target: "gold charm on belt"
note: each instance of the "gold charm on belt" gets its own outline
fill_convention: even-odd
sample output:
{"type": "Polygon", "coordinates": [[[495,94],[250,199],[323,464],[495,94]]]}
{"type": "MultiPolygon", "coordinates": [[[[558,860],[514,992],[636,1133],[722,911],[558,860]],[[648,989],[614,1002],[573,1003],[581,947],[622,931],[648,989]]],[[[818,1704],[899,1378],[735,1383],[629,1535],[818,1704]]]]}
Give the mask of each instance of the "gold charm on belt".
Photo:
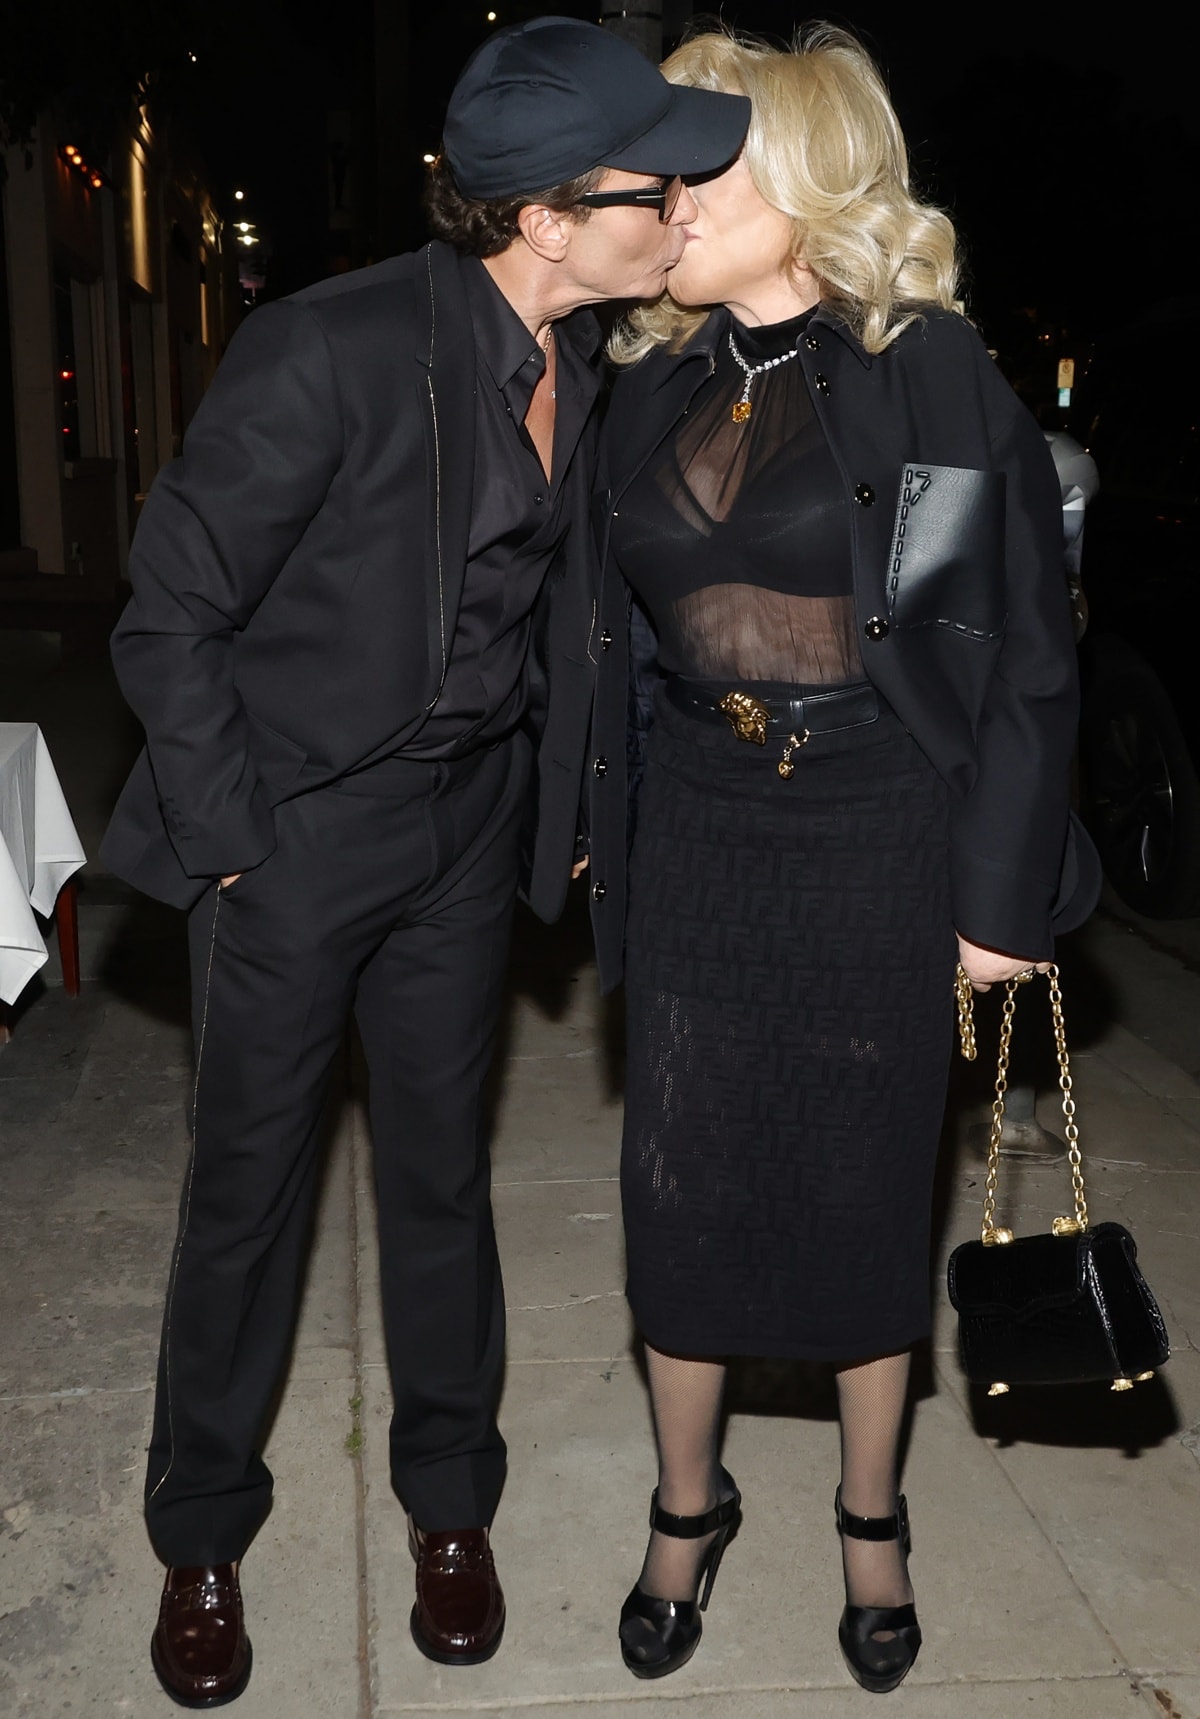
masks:
{"type": "Polygon", "coordinates": [[[765,744],[770,713],[767,706],[750,694],[737,690],[727,693],[719,702],[719,707],[729,720],[737,737],[744,741],[750,741],[761,746],[765,744]]]}
{"type": "Polygon", "coordinates": [[[809,731],[806,727],[798,737],[793,731],[785,744],[782,758],[777,766],[779,776],[785,780],[790,779],[794,773],[795,766],[790,759],[793,751],[805,745],[810,737],[809,731]]]}

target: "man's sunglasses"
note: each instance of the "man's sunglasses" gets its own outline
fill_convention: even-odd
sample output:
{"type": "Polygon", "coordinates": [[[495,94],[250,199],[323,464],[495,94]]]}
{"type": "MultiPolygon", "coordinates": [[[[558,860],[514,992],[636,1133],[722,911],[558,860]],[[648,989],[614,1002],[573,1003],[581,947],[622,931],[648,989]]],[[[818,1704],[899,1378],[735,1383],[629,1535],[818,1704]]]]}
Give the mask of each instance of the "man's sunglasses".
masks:
{"type": "Polygon", "coordinates": [[[576,199],[577,203],[592,208],[624,206],[656,208],[660,224],[669,221],[678,202],[682,187],[682,177],[676,176],[659,185],[652,185],[629,190],[587,193],[576,199]]]}

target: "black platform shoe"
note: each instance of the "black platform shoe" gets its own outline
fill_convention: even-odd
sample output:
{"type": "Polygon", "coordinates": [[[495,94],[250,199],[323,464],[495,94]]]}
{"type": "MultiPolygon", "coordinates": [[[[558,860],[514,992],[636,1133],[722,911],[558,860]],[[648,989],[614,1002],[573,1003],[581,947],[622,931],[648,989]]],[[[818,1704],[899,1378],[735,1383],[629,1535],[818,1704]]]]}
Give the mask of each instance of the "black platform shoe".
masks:
{"type": "MultiPolygon", "coordinates": [[[[914,1664],[923,1639],[913,1603],[891,1608],[846,1605],[839,1625],[839,1642],[848,1667],[855,1680],[869,1692],[887,1692],[897,1687],[914,1664]],[[874,1639],[877,1632],[891,1632],[892,1639],[882,1641],[874,1639]]],[[[850,1514],[842,1506],[840,1485],[835,1496],[835,1515],[839,1534],[853,1539],[878,1542],[900,1540],[906,1559],[911,1548],[906,1498],[900,1495],[894,1516],[867,1517],[850,1514]]]]}
{"type": "Polygon", "coordinates": [[[693,1516],[671,1514],[659,1508],[657,1488],[651,1498],[650,1529],[677,1539],[699,1539],[709,1534],[715,1534],[697,1572],[697,1585],[704,1584],[698,1601],[670,1601],[647,1595],[635,1584],[621,1610],[619,1632],[624,1663],[635,1676],[655,1679],[672,1673],[690,1659],[702,1635],[701,1613],[706,1609],[724,1549],[739,1523],[741,1498],[733,1478],[722,1468],[720,1472],[720,1489],[731,1494],[706,1513],[693,1516]]]}

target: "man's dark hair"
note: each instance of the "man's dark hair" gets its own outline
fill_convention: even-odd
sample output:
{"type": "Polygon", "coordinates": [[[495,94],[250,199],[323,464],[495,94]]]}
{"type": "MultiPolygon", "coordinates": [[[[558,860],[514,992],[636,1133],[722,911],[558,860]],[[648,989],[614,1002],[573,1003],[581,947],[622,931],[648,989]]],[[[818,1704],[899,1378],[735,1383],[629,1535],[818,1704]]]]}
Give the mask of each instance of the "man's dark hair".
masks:
{"type": "Polygon", "coordinates": [[[485,259],[505,251],[519,233],[518,216],[520,209],[531,203],[542,204],[558,212],[574,211],[574,218],[584,220],[591,213],[585,206],[577,208],[578,198],[597,189],[606,171],[602,166],[551,188],[501,198],[475,199],[461,194],[445,156],[440,153],[429,167],[424,194],[424,206],[432,234],[462,254],[485,259]]]}

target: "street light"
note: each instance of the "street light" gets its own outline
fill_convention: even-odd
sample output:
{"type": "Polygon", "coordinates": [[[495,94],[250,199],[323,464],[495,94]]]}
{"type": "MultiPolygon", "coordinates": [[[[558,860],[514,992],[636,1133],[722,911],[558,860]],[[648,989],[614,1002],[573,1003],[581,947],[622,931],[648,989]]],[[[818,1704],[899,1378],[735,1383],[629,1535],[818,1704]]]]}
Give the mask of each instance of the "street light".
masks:
{"type": "Polygon", "coordinates": [[[234,199],[240,202],[240,201],[244,200],[245,194],[243,190],[239,189],[234,192],[234,199]]]}

